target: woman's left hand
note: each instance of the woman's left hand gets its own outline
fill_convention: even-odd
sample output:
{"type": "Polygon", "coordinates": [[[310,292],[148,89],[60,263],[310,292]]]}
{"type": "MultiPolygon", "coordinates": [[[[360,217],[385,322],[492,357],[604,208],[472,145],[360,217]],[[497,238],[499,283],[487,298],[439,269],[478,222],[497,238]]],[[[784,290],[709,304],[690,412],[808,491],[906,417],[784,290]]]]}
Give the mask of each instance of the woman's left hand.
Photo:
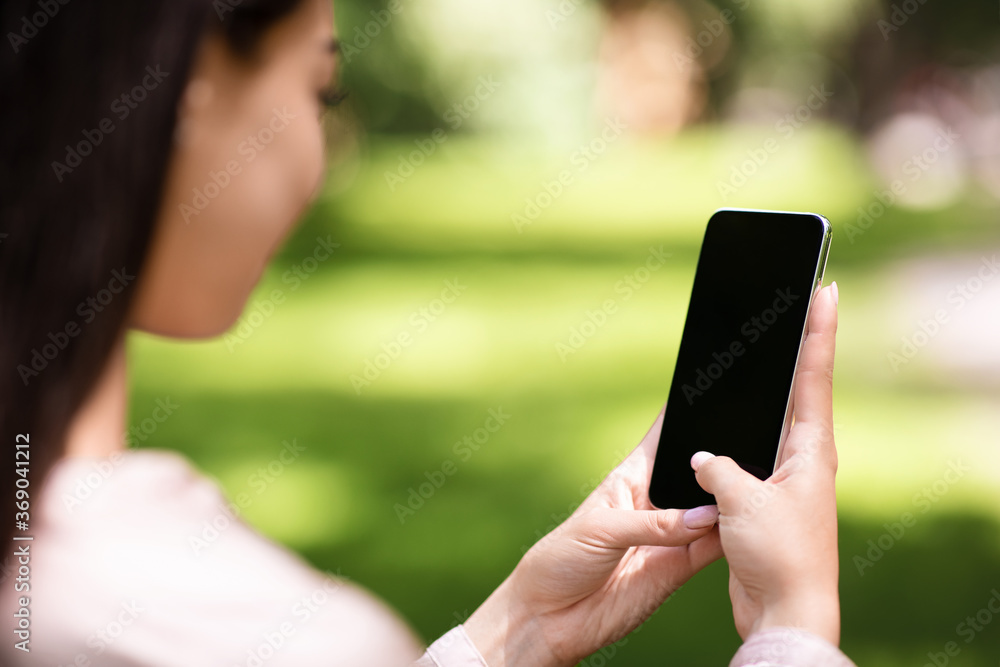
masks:
{"type": "Polygon", "coordinates": [[[568,519],[529,550],[513,572],[465,624],[466,632],[491,666],[572,665],[601,648],[624,637],[648,618],[669,596],[697,572],[722,556],[715,506],[690,510],[656,510],[648,500],[648,487],[663,418],[663,411],[637,448],[594,491],[568,519]]]}

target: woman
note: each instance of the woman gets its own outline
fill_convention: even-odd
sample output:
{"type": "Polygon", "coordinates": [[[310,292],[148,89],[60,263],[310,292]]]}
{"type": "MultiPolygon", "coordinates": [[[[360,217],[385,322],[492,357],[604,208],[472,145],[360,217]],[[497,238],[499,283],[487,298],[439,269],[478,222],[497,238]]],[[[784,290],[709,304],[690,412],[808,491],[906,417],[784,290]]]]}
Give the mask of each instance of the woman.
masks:
{"type": "MultiPolygon", "coordinates": [[[[645,499],[660,418],[635,450],[564,524],[533,546],[513,572],[467,621],[422,653],[418,641],[402,621],[369,594],[343,579],[321,574],[236,521],[203,550],[192,550],[190,540],[225,502],[217,488],[177,455],[153,450],[123,452],[127,392],[124,334],[130,328],[186,339],[219,335],[235,321],[271,254],[318,189],[323,168],[322,115],[335,65],[332,13],[328,0],[106,0],[100,3],[8,0],[1,11],[11,48],[2,56],[0,163],[0,314],[5,325],[0,421],[4,439],[30,450],[29,484],[5,461],[4,489],[27,491],[30,542],[15,541],[1,600],[17,641],[2,644],[4,665],[404,665],[569,665],[632,631],[686,580],[725,553],[730,563],[734,618],[746,643],[732,664],[761,664],[780,656],[784,664],[850,664],[835,647],[839,638],[831,385],[836,319],[836,286],[818,293],[796,389],[797,418],[780,471],[766,483],[746,474],[730,460],[701,452],[692,462],[700,484],[717,498],[720,506],[656,512],[645,499]],[[72,503],[74,486],[97,473],[90,498],[72,503]]],[[[9,545],[16,525],[5,516],[4,533],[9,545]]]]}

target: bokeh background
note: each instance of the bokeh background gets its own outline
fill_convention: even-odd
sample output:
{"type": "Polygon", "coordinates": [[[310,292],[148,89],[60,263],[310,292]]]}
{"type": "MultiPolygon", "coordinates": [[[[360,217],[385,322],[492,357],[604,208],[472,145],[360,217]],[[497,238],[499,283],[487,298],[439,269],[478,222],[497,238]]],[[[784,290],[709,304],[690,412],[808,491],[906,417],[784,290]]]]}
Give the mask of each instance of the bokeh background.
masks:
{"type": "MultiPolygon", "coordinates": [[[[347,104],[328,117],[331,159],[328,183],[317,204],[277,257],[236,328],[221,340],[194,344],[133,337],[133,424],[149,417],[157,398],[169,397],[181,407],[140,446],[181,449],[232,495],[250,494],[244,518],[318,567],[357,580],[396,606],[428,641],[465,619],[514,566],[525,549],[565,517],[645,433],[667,395],[704,223],[716,207],[731,206],[814,211],[828,216],[836,230],[827,276],[840,284],[841,316],[836,379],[844,649],[859,665],[998,665],[1000,620],[988,607],[1000,594],[1000,265],[1000,9],[995,1],[762,0],[674,1],[508,0],[337,0],[347,104]],[[285,440],[307,448],[291,465],[274,464],[285,440]],[[642,269],[651,251],[670,256],[656,272],[642,269]],[[498,431],[484,431],[491,410],[506,415],[498,431]],[[596,316],[606,300],[615,300],[615,314],[596,316]]],[[[725,665],[739,644],[728,603],[726,563],[717,563],[680,590],[638,633],[584,662],[588,665],[725,665]]]]}

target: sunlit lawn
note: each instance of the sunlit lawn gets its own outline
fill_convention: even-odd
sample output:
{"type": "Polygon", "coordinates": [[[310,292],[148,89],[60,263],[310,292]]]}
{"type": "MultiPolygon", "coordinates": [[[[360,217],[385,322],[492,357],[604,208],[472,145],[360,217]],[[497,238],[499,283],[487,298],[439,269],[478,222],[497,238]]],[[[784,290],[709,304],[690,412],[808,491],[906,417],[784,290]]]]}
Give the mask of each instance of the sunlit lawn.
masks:
{"type": "MultiPolygon", "coordinates": [[[[700,131],[667,146],[622,143],[600,159],[520,234],[509,219],[559,171],[565,158],[454,141],[392,194],[382,176],[408,144],[377,144],[348,188],[325,197],[287,246],[251,302],[243,328],[213,343],[175,344],[143,337],[133,338],[134,420],[144,419],[156,397],[169,396],[182,406],[146,445],[181,449],[233,494],[251,490],[248,477],[277,456],[284,439],[308,448],[254,499],[245,516],[262,531],[301,552],[318,567],[357,579],[399,608],[428,640],[442,633],[474,609],[540,534],[554,526],[644,434],[667,394],[703,223],[722,204],[824,212],[838,228],[827,275],[842,286],[836,401],[840,474],[844,648],[861,665],[919,665],[954,640],[962,651],[949,665],[995,665],[1000,648],[1000,619],[968,639],[956,627],[985,607],[1000,579],[1000,510],[997,396],[938,379],[919,359],[893,374],[885,355],[914,324],[885,315],[896,260],[947,250],[975,254],[999,238],[986,213],[966,210],[921,216],[893,210],[851,245],[843,230],[873,191],[851,141],[833,131],[808,135],[779,155],[731,201],[722,203],[715,184],[757,137],[700,131]],[[958,458],[972,469],[938,495],[927,511],[913,496],[938,481],[958,458]],[[326,235],[342,246],[312,274],[305,259],[326,235]],[[659,248],[671,255],[665,267],[648,275],[636,270],[659,248]],[[857,563],[880,539],[891,547],[859,575],[857,563]],[[908,511],[917,522],[892,541],[883,534],[908,511]],[[510,416],[487,440],[483,427],[491,409],[510,416]],[[609,299],[616,309],[593,328],[583,325],[609,299]],[[566,355],[573,328],[589,333],[580,349],[566,355]],[[452,303],[437,304],[448,280],[459,288],[452,303]],[[361,386],[367,362],[384,366],[361,386]],[[297,264],[306,280],[286,277],[297,264]],[[281,301],[267,314],[276,289],[281,301]]],[[[716,564],[688,585],[610,659],[621,665],[724,665],[738,645],[728,606],[725,564],[716,564]]]]}

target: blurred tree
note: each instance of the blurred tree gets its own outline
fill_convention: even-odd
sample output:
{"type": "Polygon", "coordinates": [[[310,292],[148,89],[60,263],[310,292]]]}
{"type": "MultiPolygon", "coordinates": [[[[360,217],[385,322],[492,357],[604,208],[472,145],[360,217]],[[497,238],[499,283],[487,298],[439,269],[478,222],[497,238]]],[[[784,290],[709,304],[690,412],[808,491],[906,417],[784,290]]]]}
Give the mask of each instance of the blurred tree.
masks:
{"type": "Polygon", "coordinates": [[[434,92],[434,81],[423,53],[407,40],[401,26],[412,0],[394,0],[388,3],[383,0],[337,0],[335,10],[339,36],[342,46],[342,79],[344,88],[350,93],[350,105],[366,130],[379,133],[411,133],[427,131],[437,126],[438,116],[431,102],[434,92]]]}
{"type": "Polygon", "coordinates": [[[870,130],[899,108],[899,95],[940,84],[951,86],[943,80],[952,77],[944,71],[970,70],[1000,63],[1000,11],[994,0],[966,0],[956,3],[936,3],[925,0],[880,0],[878,13],[859,30],[853,46],[849,74],[858,87],[861,102],[856,125],[863,131],[870,130]]]}

